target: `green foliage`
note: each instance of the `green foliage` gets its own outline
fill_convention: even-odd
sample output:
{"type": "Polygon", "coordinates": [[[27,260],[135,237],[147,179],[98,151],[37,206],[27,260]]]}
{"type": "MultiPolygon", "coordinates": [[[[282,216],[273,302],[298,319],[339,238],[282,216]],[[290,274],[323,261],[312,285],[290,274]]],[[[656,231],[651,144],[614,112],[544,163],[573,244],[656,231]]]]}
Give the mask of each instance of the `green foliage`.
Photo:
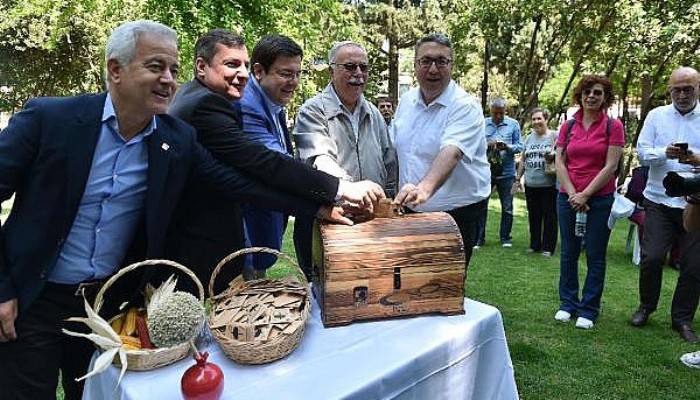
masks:
{"type": "Polygon", "coordinates": [[[553,75],[551,79],[546,82],[539,94],[539,106],[547,108],[549,110],[555,110],[561,95],[564,91],[569,77],[573,72],[573,66],[571,62],[564,62],[553,70],[553,75]]]}
{"type": "MultiPolygon", "coordinates": [[[[484,74],[488,75],[488,94],[503,96],[514,106],[515,116],[525,121],[529,108],[543,104],[554,111],[569,104],[569,92],[581,73],[610,73],[619,95],[623,85],[628,89],[624,101],[641,98],[647,109],[667,99],[663,96],[666,77],[677,65],[697,65],[700,45],[700,4],[690,0],[654,1],[649,0],[589,1],[531,0],[390,0],[358,1],[320,0],[311,2],[299,0],[104,0],[1,0],[0,5],[0,84],[0,110],[15,110],[29,97],[47,95],[67,95],[100,90],[102,86],[103,49],[107,36],[116,25],[127,20],[149,18],[170,25],[179,32],[182,70],[192,72],[193,46],[198,36],[210,29],[220,27],[238,31],[246,36],[249,49],[264,34],[281,33],[294,38],[305,50],[304,68],[308,71],[290,108],[293,114],[303,100],[312,96],[328,83],[328,73],[322,68],[311,68],[324,63],[327,51],[335,41],[351,39],[367,45],[372,70],[366,94],[370,98],[380,91],[396,91],[400,71],[413,73],[411,49],[417,38],[428,32],[441,31],[450,34],[454,50],[453,77],[473,93],[481,89],[484,74]],[[484,57],[487,45],[489,56],[484,69],[484,57]]],[[[190,79],[191,73],[183,73],[180,80],[190,79]]]]}
{"type": "Polygon", "coordinates": [[[0,110],[17,110],[29,97],[50,95],[59,96],[99,90],[102,85],[104,44],[111,29],[123,20],[136,19],[141,13],[141,1],[124,2],[119,0],[95,1],[26,0],[1,3],[0,14],[5,16],[0,21],[0,85],[11,88],[10,92],[0,92],[0,110]]]}
{"type": "MultiPolygon", "coordinates": [[[[177,1],[147,0],[147,14],[177,30],[180,37],[180,57],[183,71],[193,71],[194,45],[199,36],[213,28],[224,28],[243,34],[250,52],[258,39],[267,34],[284,34],[298,42],[304,51],[304,68],[309,72],[302,80],[299,92],[290,105],[288,114],[291,118],[303,101],[316,93],[328,83],[327,74],[317,72],[310,67],[316,61],[323,61],[333,42],[359,38],[359,28],[356,21],[356,9],[334,0],[320,0],[311,2],[298,0],[203,0],[194,2],[183,0],[177,1]]],[[[192,79],[192,73],[181,74],[182,81],[192,79]]]]}

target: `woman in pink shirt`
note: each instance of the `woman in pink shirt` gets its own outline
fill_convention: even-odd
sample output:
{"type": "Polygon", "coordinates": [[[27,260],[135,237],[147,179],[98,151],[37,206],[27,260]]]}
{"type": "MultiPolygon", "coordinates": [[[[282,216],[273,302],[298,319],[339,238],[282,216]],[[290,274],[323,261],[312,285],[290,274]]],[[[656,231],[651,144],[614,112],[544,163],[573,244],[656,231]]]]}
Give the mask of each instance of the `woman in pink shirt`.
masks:
{"type": "Polygon", "coordinates": [[[604,285],[606,262],[606,251],[610,233],[607,223],[613,201],[617,165],[624,146],[624,130],[620,120],[608,118],[607,110],[614,100],[611,82],[606,77],[597,75],[585,75],[574,88],[573,101],[580,106],[573,119],[565,122],[560,128],[557,144],[556,168],[560,186],[557,204],[561,241],[560,279],[559,285],[560,305],[554,319],[567,323],[573,315],[577,315],[576,328],[591,329],[598,315],[604,285]],[[579,298],[578,261],[583,241],[585,245],[587,268],[586,280],[579,298]],[[580,224],[576,228],[577,218],[580,224]]]}

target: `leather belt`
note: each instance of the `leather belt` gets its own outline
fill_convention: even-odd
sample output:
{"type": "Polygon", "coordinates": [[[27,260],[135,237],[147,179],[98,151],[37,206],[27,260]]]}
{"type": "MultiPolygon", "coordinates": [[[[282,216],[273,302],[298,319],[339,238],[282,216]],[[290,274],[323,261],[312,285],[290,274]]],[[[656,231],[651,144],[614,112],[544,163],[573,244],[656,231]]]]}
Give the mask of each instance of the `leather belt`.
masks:
{"type": "Polygon", "coordinates": [[[68,292],[72,293],[75,297],[81,297],[84,291],[86,296],[91,296],[96,295],[99,290],[105,282],[105,280],[95,280],[91,281],[82,282],[77,284],[62,284],[51,282],[46,283],[47,288],[52,288],[64,292],[68,292]]]}

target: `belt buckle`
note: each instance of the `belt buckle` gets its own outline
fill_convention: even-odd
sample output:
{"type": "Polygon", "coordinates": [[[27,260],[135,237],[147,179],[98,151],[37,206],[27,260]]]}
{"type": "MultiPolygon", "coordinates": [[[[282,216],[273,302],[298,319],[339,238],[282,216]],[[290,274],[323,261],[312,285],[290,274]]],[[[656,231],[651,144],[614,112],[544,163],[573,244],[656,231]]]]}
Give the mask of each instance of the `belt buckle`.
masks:
{"type": "Polygon", "coordinates": [[[98,286],[102,284],[102,282],[100,281],[94,281],[90,282],[83,282],[79,284],[74,294],[77,298],[83,295],[86,290],[93,290],[97,288],[98,286]]]}

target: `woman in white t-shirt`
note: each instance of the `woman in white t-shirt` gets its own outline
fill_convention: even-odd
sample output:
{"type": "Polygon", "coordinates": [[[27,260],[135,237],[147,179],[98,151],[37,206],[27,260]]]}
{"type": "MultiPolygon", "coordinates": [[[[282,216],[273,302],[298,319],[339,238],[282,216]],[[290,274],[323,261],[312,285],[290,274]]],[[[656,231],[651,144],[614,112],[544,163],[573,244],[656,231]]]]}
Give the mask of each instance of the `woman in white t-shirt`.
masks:
{"type": "Polygon", "coordinates": [[[531,113],[532,131],[525,139],[516,176],[513,191],[522,190],[521,181],[524,175],[526,202],[527,206],[530,236],[530,243],[529,252],[541,252],[545,257],[550,257],[554,251],[557,242],[556,187],[556,170],[547,168],[547,160],[553,160],[554,145],[556,141],[556,133],[547,128],[548,112],[540,108],[534,108],[531,113]]]}

